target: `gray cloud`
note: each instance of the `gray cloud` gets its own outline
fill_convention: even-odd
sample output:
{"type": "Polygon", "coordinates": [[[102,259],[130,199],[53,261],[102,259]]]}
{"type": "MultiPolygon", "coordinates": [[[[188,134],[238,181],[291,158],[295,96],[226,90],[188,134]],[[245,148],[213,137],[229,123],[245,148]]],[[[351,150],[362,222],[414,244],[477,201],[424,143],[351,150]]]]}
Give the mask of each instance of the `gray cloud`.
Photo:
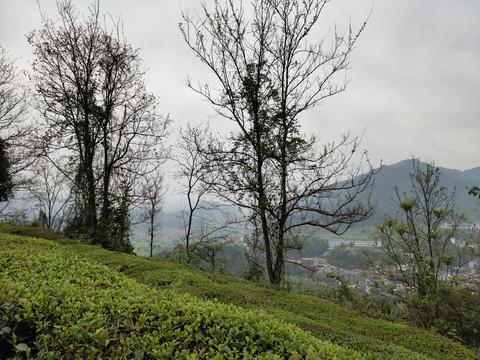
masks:
{"type": "MultiPolygon", "coordinates": [[[[367,149],[375,164],[381,159],[390,164],[415,155],[445,167],[464,169],[480,166],[480,70],[480,2],[476,0],[465,0],[455,3],[444,0],[405,0],[399,1],[377,0],[366,29],[352,58],[352,68],[347,75],[352,81],[345,92],[327,100],[324,105],[310,111],[304,118],[304,131],[323,134],[326,141],[344,132],[363,133],[363,146],[367,149]]],[[[209,79],[210,75],[184,44],[179,31],[180,7],[193,13],[200,3],[196,0],[168,1],[138,0],[101,0],[101,11],[123,19],[127,41],[138,48],[148,70],[147,85],[160,99],[160,112],[171,114],[177,125],[205,120],[214,111],[183,84],[187,74],[198,80],[209,79]]],[[[0,0],[0,42],[8,46],[13,57],[20,57],[19,66],[26,67],[32,53],[23,35],[41,26],[36,0],[0,0]]],[[[373,0],[337,0],[330,3],[322,23],[322,32],[336,23],[339,28],[344,28],[351,19],[354,28],[360,26],[372,8],[373,0]]],[[[41,8],[49,17],[55,17],[55,0],[40,0],[41,8]]],[[[78,8],[85,10],[91,0],[77,0],[78,8]]],[[[218,118],[211,123],[222,127],[222,121],[218,118]]]]}

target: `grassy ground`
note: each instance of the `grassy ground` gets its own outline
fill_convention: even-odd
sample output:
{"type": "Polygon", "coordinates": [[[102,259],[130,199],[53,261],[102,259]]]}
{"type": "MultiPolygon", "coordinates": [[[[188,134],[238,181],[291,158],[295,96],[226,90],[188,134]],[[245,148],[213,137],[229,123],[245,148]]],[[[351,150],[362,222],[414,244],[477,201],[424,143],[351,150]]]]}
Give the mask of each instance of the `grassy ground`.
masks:
{"type": "Polygon", "coordinates": [[[1,224],[0,232],[46,238],[67,246],[73,250],[145,284],[161,289],[168,289],[180,294],[186,293],[205,299],[215,299],[226,304],[234,304],[253,311],[261,310],[278,318],[289,322],[309,331],[321,340],[327,340],[344,347],[356,350],[364,355],[366,359],[474,359],[473,353],[464,347],[445,338],[415,328],[360,316],[354,312],[327,301],[313,297],[267,288],[239,278],[202,272],[176,263],[107,251],[97,246],[86,245],[36,228],[27,228],[1,224]]]}

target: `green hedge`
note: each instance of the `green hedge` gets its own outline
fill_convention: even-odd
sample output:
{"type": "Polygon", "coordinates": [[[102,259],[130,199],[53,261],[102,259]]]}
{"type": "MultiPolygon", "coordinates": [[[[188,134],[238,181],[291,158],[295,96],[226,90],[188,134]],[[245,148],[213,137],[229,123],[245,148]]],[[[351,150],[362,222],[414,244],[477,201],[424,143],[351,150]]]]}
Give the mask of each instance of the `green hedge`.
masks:
{"type": "Polygon", "coordinates": [[[160,291],[142,284],[76,253],[63,246],[44,240],[8,235],[0,235],[0,350],[0,358],[14,357],[59,359],[64,358],[104,359],[109,358],[168,359],[172,358],[187,359],[282,359],[286,358],[355,359],[362,358],[357,352],[324,342],[293,326],[257,311],[245,311],[235,306],[204,300],[166,290],[160,291]]]}

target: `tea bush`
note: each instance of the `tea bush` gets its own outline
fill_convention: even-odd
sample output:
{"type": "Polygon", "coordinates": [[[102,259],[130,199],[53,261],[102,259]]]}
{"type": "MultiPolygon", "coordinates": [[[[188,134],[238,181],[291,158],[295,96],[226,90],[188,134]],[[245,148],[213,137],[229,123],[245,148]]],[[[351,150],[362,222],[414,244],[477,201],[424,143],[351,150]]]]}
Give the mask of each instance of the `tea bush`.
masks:
{"type": "Polygon", "coordinates": [[[59,359],[63,358],[104,359],[108,358],[123,359],[131,358],[140,359],[286,359],[358,359],[362,356],[357,352],[319,340],[294,326],[275,319],[261,312],[247,311],[232,305],[225,305],[215,301],[201,300],[185,294],[180,295],[170,290],[156,290],[84,257],[64,246],[45,240],[9,235],[0,235],[0,357],[59,359]]]}
{"type": "MultiPolygon", "coordinates": [[[[217,299],[221,303],[238,305],[255,313],[264,312],[309,331],[318,339],[327,341],[342,347],[355,350],[353,358],[360,353],[366,360],[378,360],[391,359],[395,360],[424,359],[450,360],[457,359],[474,359],[475,355],[472,351],[459,344],[430,332],[407,326],[361,316],[356,312],[319,298],[266,288],[240,278],[203,272],[172,262],[108,251],[97,246],[86,245],[74,240],[58,239],[54,233],[47,236],[56,242],[68,245],[69,250],[74,248],[76,252],[116,270],[141,283],[146,284],[152,289],[161,290],[163,294],[174,292],[180,296],[190,296],[182,294],[190,294],[203,299],[217,299]]],[[[6,228],[0,223],[0,232],[23,234],[38,237],[37,231],[33,228],[26,230],[20,227],[6,228]]]]}
{"type": "Polygon", "coordinates": [[[97,247],[79,245],[74,248],[104,264],[142,282],[161,289],[174,289],[179,293],[187,293],[201,298],[214,299],[227,304],[234,304],[253,311],[260,309],[277,318],[285,320],[313,333],[316,337],[360,352],[368,359],[405,359],[426,358],[442,360],[465,360],[474,358],[473,352],[463,346],[448,339],[423,330],[401,324],[366,317],[328,301],[311,296],[303,295],[262,287],[244,279],[223,275],[208,273],[189,268],[183,265],[165,261],[118,253],[109,252],[97,247]]]}

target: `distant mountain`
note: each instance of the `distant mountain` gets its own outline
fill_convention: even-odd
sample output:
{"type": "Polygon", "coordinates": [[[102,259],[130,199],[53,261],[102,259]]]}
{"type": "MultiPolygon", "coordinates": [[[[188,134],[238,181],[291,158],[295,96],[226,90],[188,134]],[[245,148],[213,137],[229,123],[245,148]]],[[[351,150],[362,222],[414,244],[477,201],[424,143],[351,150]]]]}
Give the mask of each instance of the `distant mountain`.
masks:
{"type": "MultiPolygon", "coordinates": [[[[411,186],[409,174],[413,172],[413,166],[412,159],[408,159],[392,165],[385,165],[380,168],[378,174],[376,175],[371,198],[373,202],[377,204],[376,214],[369,219],[367,223],[372,224],[376,224],[380,222],[385,213],[395,214],[397,210],[393,201],[396,197],[395,192],[396,185],[401,193],[405,192],[409,193],[411,186]]],[[[466,213],[471,220],[476,222],[480,222],[480,202],[474,197],[468,194],[468,189],[474,185],[480,186],[480,167],[464,171],[439,167],[441,184],[449,189],[449,193],[455,190],[456,195],[455,201],[460,210],[466,213]]],[[[426,163],[420,162],[421,169],[426,169],[426,163]]]]}
{"type": "MultiPolygon", "coordinates": [[[[382,220],[385,213],[394,215],[397,209],[393,200],[395,197],[395,186],[398,187],[401,193],[410,191],[411,184],[409,174],[413,172],[412,159],[407,159],[392,165],[384,165],[378,170],[373,187],[371,197],[372,201],[376,206],[375,214],[364,223],[371,225],[379,224],[382,220]]],[[[480,167],[464,171],[439,167],[441,174],[441,185],[446,186],[451,193],[456,188],[456,194],[455,201],[460,210],[466,213],[472,222],[480,222],[480,202],[474,197],[468,194],[468,189],[474,185],[480,186],[480,167]]],[[[174,229],[183,229],[183,223],[179,211],[167,211],[160,215],[161,228],[172,234],[175,233],[174,229]]],[[[426,162],[419,162],[422,169],[426,168],[426,162]]]]}

